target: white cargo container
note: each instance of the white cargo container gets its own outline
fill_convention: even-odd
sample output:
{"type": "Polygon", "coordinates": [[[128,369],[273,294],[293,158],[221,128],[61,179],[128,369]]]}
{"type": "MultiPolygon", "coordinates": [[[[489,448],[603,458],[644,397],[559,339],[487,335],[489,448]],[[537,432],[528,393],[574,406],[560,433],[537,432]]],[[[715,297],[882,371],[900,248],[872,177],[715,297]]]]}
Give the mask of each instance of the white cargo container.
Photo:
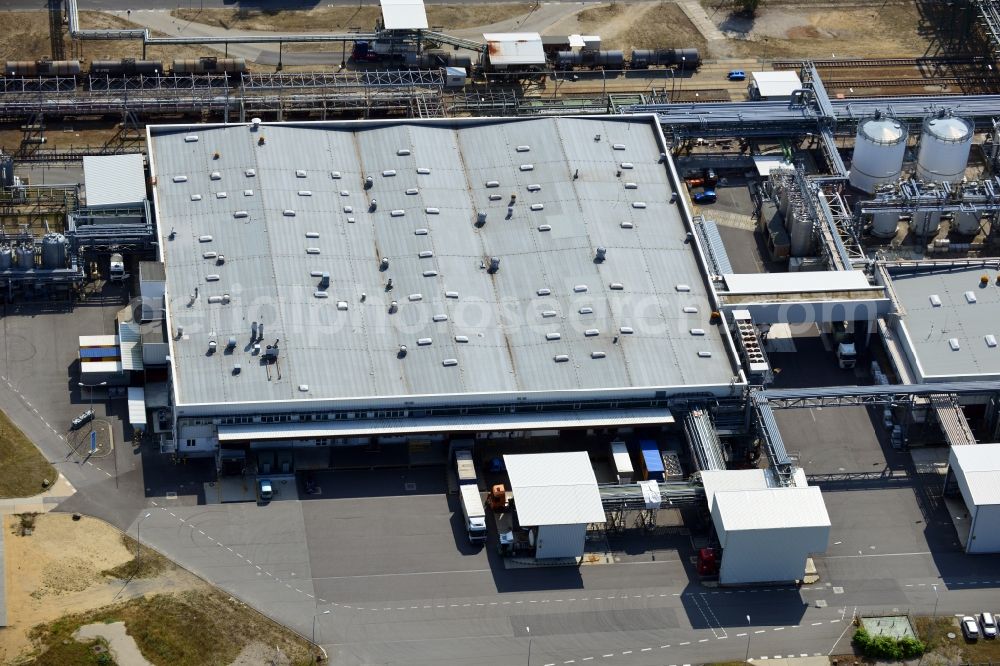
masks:
{"type": "Polygon", "coordinates": [[[460,485],[460,496],[465,525],[470,543],[482,543],[486,541],[486,528],[484,504],[477,485],[472,484],[460,485]]]}
{"type": "Polygon", "coordinates": [[[468,484],[477,485],[477,478],[471,449],[457,449],[455,452],[456,468],[459,484],[462,485],[468,484]]]}
{"type": "Polygon", "coordinates": [[[610,445],[612,468],[617,477],[618,484],[629,484],[634,482],[634,471],[626,443],[622,441],[612,441],[610,445]]]}

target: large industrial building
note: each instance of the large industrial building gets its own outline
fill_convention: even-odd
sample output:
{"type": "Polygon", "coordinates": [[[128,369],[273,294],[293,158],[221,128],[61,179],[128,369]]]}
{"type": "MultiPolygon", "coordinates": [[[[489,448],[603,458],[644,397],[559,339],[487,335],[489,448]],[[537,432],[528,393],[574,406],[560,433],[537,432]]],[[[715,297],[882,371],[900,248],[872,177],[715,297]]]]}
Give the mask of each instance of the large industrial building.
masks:
{"type": "Polygon", "coordinates": [[[729,331],[710,322],[714,305],[684,199],[676,201],[677,179],[655,117],[500,120],[162,126],[149,128],[151,174],[165,271],[172,385],[179,451],[190,454],[266,443],[313,446],[360,438],[471,431],[478,433],[670,424],[668,401],[681,395],[733,396],[744,384],[729,331]]]}

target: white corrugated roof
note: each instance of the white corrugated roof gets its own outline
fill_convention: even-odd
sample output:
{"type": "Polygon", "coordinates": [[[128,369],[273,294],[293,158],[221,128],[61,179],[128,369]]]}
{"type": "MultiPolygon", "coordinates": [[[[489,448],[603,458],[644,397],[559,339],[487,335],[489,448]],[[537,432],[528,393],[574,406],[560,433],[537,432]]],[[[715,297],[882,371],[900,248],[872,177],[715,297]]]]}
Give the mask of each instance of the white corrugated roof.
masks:
{"type": "Polygon", "coordinates": [[[121,362],[117,361],[89,362],[81,362],[80,366],[82,374],[98,374],[121,373],[123,368],[121,362]]]}
{"type": "Polygon", "coordinates": [[[552,453],[503,455],[510,481],[519,523],[525,526],[603,523],[606,519],[594,472],[587,452],[558,452],[552,453]]]}
{"type": "Polygon", "coordinates": [[[793,273],[728,274],[723,275],[729,294],[761,294],[847,291],[872,288],[863,271],[808,271],[793,273]]]}
{"type": "Polygon", "coordinates": [[[798,75],[793,71],[773,71],[769,72],[753,72],[752,77],[761,97],[789,97],[794,91],[802,88],[802,84],[798,75]]]}
{"type": "Polygon", "coordinates": [[[540,33],[484,33],[484,38],[487,43],[487,51],[491,65],[522,65],[545,64],[545,56],[540,33]]]}
{"type": "Polygon", "coordinates": [[[772,170],[780,168],[785,169],[794,169],[794,164],[788,161],[782,156],[769,156],[754,156],[753,159],[755,167],[759,175],[763,177],[769,176],[772,170]]]}
{"type": "Polygon", "coordinates": [[[141,338],[140,330],[138,325],[132,322],[120,322],[119,326],[121,357],[123,369],[128,370],[144,370],[144,364],[142,355],[141,338]]]}
{"type": "Polygon", "coordinates": [[[146,192],[143,157],[140,153],[130,154],[99,156],[84,156],[83,161],[87,205],[105,207],[134,204],[147,200],[146,192]]]}
{"type": "Polygon", "coordinates": [[[342,420],[323,422],[219,425],[219,441],[235,441],[261,438],[276,439],[342,437],[361,435],[384,435],[443,432],[478,432],[492,430],[528,430],[579,427],[614,427],[642,425],[659,425],[675,422],[667,409],[643,410],[609,410],[588,412],[511,414],[454,416],[438,416],[414,418],[342,420]]]}
{"type": "Polygon", "coordinates": [[[749,469],[747,470],[705,470],[700,473],[709,509],[711,509],[716,492],[725,491],[764,489],[770,487],[764,469],[749,469]]]}
{"type": "Polygon", "coordinates": [[[140,427],[145,428],[147,424],[145,402],[145,395],[143,387],[128,387],[127,392],[127,402],[129,423],[134,427],[140,427]]]}
{"type": "Polygon", "coordinates": [[[79,337],[79,347],[83,348],[88,347],[108,347],[117,346],[119,343],[119,339],[117,335],[84,335],[79,337]]]}
{"type": "Polygon", "coordinates": [[[831,523],[820,489],[814,486],[803,488],[771,488],[752,490],[720,491],[715,494],[714,499],[725,532],[790,528],[819,527],[830,527],[831,523]]]}
{"type": "Polygon", "coordinates": [[[428,22],[423,0],[380,0],[383,22],[386,29],[395,30],[405,30],[428,29],[428,22]]]}
{"type": "Polygon", "coordinates": [[[964,477],[976,506],[993,505],[1000,505],[1000,443],[953,446],[950,450],[950,463],[956,474],[964,477]]]}

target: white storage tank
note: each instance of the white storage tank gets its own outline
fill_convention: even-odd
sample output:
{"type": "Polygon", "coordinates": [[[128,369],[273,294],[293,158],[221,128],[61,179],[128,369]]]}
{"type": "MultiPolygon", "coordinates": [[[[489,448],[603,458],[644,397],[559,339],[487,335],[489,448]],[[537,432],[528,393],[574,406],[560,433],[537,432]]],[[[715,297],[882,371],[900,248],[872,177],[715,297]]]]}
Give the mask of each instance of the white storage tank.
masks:
{"type": "Polygon", "coordinates": [[[940,209],[918,209],[913,212],[910,224],[912,232],[919,237],[927,237],[935,235],[940,228],[941,213],[940,209]]]}
{"type": "Polygon", "coordinates": [[[897,119],[884,116],[878,111],[874,116],[859,122],[849,177],[851,186],[872,194],[878,185],[897,181],[900,177],[908,136],[908,127],[897,119]]]}
{"type": "Polygon", "coordinates": [[[880,238],[892,238],[896,236],[898,230],[899,216],[898,212],[876,212],[872,214],[871,235],[880,238]]]}
{"type": "Polygon", "coordinates": [[[0,271],[10,270],[12,266],[12,248],[8,245],[0,246],[0,271]]]}
{"type": "Polygon", "coordinates": [[[956,182],[963,180],[974,135],[974,126],[967,120],[943,111],[924,120],[917,160],[917,177],[922,180],[939,182],[943,181],[956,182]]]}

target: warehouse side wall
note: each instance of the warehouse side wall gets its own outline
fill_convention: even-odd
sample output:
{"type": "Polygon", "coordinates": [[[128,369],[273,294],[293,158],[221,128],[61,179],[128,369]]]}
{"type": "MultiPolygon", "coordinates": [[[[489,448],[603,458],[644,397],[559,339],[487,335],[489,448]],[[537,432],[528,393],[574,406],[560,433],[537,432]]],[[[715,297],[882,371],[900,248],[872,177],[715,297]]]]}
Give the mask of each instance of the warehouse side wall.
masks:
{"type": "Polygon", "coordinates": [[[536,559],[582,557],[584,550],[587,524],[574,524],[572,525],[557,525],[539,526],[536,545],[536,559]]]}
{"type": "Polygon", "coordinates": [[[733,585],[750,583],[785,582],[803,579],[806,560],[811,553],[826,551],[829,537],[829,527],[797,527],[793,528],[755,530],[731,530],[727,533],[722,558],[720,573],[720,583],[733,585]]]}
{"type": "MultiPolygon", "coordinates": [[[[967,552],[973,554],[1000,553],[1000,505],[985,505],[975,508],[973,525],[968,544],[967,552]]],[[[969,507],[971,515],[974,507],[969,507]]]]}

